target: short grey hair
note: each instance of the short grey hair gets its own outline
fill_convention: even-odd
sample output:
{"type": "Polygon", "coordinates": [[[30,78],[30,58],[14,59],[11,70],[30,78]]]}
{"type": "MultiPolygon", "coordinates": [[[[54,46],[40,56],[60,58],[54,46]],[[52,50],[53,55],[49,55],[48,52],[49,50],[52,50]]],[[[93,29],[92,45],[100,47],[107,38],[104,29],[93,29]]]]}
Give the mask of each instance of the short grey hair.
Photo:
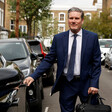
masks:
{"type": "Polygon", "coordinates": [[[83,20],[84,16],[84,11],[76,7],[73,7],[69,9],[68,12],[68,16],[69,18],[69,14],[70,12],[74,12],[75,11],[76,12],[80,12],[81,13],[81,17],[83,20]]]}

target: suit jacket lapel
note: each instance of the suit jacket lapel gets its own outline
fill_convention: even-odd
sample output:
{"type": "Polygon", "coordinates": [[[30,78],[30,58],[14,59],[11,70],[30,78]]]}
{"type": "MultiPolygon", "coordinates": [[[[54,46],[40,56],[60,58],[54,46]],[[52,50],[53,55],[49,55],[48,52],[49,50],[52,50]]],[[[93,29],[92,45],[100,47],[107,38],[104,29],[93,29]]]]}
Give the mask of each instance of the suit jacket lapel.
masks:
{"type": "Polygon", "coordinates": [[[65,34],[63,38],[63,45],[64,57],[64,68],[65,66],[67,61],[68,55],[68,48],[69,36],[69,31],[68,31],[66,32],[65,33],[65,34]]]}
{"type": "Polygon", "coordinates": [[[82,32],[82,45],[81,58],[81,65],[82,65],[84,54],[86,48],[87,38],[88,38],[86,30],[83,29],[82,32]]]}

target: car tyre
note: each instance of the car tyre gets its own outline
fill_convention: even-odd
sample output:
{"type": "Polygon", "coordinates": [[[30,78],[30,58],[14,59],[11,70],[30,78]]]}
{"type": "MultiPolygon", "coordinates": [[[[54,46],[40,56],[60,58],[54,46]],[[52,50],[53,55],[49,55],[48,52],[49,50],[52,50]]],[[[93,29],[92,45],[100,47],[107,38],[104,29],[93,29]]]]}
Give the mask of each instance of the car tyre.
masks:
{"type": "Polygon", "coordinates": [[[38,112],[36,111],[41,112],[42,112],[42,104],[41,91],[38,84],[38,81],[36,81],[36,98],[38,98],[38,102],[35,102],[35,105],[31,106],[30,108],[30,112],[38,112]]]}
{"type": "Polygon", "coordinates": [[[106,63],[104,63],[104,67],[107,68],[108,67],[106,63]]]}
{"type": "Polygon", "coordinates": [[[54,83],[54,74],[52,72],[52,74],[48,79],[48,84],[52,86],[54,83]]]}
{"type": "Polygon", "coordinates": [[[111,70],[112,68],[109,66],[108,65],[108,69],[111,70]]]}
{"type": "Polygon", "coordinates": [[[41,99],[44,99],[44,95],[43,86],[42,84],[41,91],[41,99]]]}
{"type": "Polygon", "coordinates": [[[24,112],[30,112],[30,110],[28,102],[26,100],[26,111],[24,112]]]}

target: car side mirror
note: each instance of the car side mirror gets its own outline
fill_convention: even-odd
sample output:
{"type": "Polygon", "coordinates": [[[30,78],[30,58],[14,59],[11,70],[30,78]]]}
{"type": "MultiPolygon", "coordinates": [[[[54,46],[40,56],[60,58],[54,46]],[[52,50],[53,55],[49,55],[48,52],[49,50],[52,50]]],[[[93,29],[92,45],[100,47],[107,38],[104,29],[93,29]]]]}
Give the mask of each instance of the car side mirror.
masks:
{"type": "Polygon", "coordinates": [[[34,53],[31,53],[30,58],[31,56],[31,60],[37,60],[38,54],[34,53]]]}
{"type": "Polygon", "coordinates": [[[22,82],[24,78],[23,74],[20,72],[14,69],[2,68],[0,68],[0,92],[1,92],[5,90],[9,90],[14,88],[20,85],[22,82]]]}

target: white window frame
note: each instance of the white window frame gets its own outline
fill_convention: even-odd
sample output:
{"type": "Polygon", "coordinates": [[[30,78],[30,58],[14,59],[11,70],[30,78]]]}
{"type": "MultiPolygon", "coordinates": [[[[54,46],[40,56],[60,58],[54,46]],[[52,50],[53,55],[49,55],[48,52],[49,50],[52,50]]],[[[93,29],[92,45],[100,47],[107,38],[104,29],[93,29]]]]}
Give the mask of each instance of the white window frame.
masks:
{"type": "Polygon", "coordinates": [[[100,16],[102,12],[103,11],[99,11],[99,18],[100,16]]]}
{"type": "Polygon", "coordinates": [[[19,30],[21,26],[22,29],[21,30],[22,33],[26,33],[27,33],[27,25],[19,25],[19,30]],[[25,32],[24,31],[24,26],[26,30],[25,31],[25,32]]]}
{"type": "Polygon", "coordinates": [[[4,27],[3,26],[4,24],[3,25],[4,21],[4,9],[3,11],[0,7],[0,26],[4,27]]]}
{"type": "Polygon", "coordinates": [[[65,13],[61,12],[59,14],[59,22],[65,22],[65,13]],[[60,17],[62,13],[64,16],[64,20],[60,20],[60,17]]]}
{"type": "Polygon", "coordinates": [[[86,16],[90,15],[89,16],[90,21],[92,17],[92,14],[90,13],[85,13],[85,17],[86,16]]]}
{"type": "Polygon", "coordinates": [[[110,7],[110,15],[112,18],[112,4],[110,7]]]}
{"type": "Polygon", "coordinates": [[[0,0],[1,1],[4,3],[4,0],[0,0]]]}
{"type": "Polygon", "coordinates": [[[58,32],[61,32],[60,29],[60,27],[63,27],[64,30],[62,32],[64,32],[65,30],[65,24],[58,24],[58,32]]]}
{"type": "Polygon", "coordinates": [[[1,23],[2,19],[2,17],[1,14],[2,16],[1,7],[0,9],[0,26],[2,26],[2,21],[1,23]]]}
{"type": "Polygon", "coordinates": [[[2,20],[1,21],[1,25],[3,28],[4,23],[3,25],[4,21],[4,10],[2,10],[1,13],[2,20]]]}

